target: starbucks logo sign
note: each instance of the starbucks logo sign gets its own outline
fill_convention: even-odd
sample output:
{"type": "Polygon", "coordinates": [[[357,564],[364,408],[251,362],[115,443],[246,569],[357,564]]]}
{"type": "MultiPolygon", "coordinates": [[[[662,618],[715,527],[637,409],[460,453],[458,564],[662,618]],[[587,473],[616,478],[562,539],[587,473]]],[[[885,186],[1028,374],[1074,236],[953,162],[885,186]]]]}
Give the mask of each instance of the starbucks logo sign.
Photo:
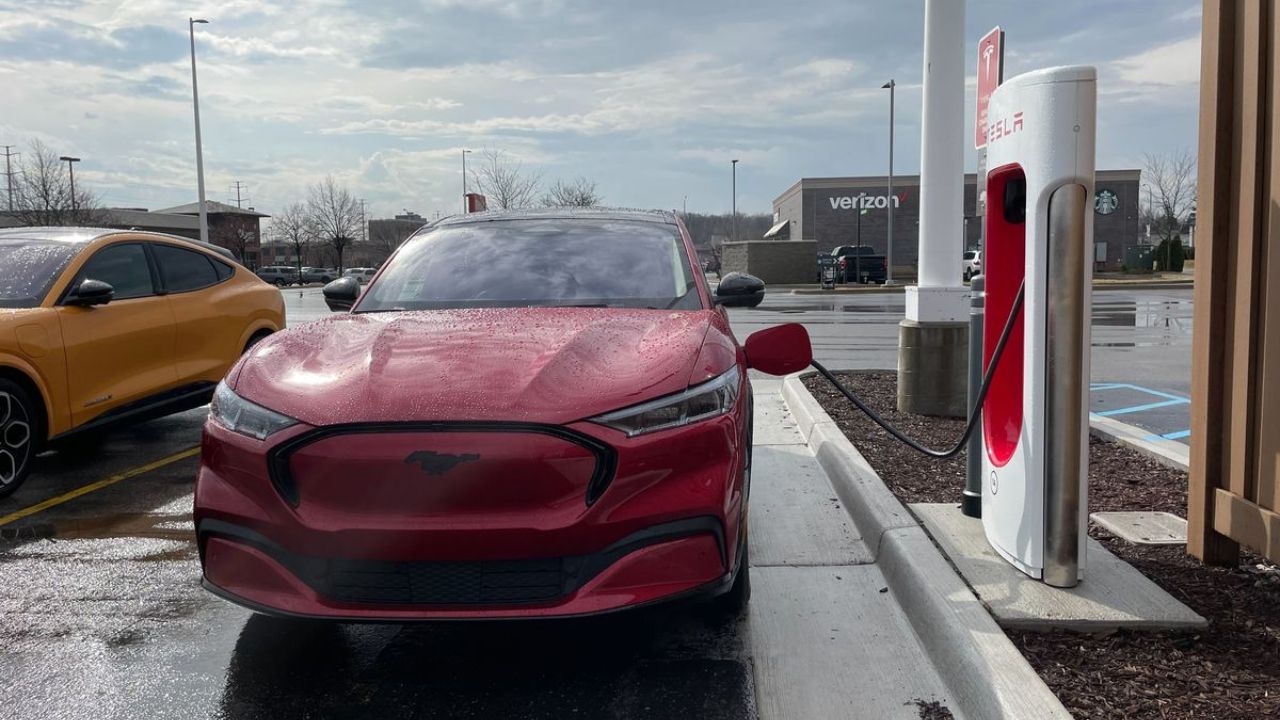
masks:
{"type": "Polygon", "coordinates": [[[1095,212],[1100,215],[1108,215],[1112,213],[1117,209],[1119,202],[1118,197],[1115,192],[1108,189],[1104,189],[1098,191],[1095,195],[1095,212]]]}

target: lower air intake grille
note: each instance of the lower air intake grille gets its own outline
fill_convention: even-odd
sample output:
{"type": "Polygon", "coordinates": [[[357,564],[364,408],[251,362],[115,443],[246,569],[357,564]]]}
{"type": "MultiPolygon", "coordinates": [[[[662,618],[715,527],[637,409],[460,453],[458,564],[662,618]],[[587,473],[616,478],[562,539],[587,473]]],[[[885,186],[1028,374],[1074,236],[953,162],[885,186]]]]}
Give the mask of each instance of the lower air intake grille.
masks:
{"type": "Polygon", "coordinates": [[[558,558],[509,561],[432,563],[428,562],[411,562],[395,563],[381,562],[329,561],[327,571],[314,584],[320,593],[335,601],[357,603],[393,603],[459,605],[525,603],[551,601],[563,596],[573,584],[573,576],[567,568],[574,562],[558,558]]]}

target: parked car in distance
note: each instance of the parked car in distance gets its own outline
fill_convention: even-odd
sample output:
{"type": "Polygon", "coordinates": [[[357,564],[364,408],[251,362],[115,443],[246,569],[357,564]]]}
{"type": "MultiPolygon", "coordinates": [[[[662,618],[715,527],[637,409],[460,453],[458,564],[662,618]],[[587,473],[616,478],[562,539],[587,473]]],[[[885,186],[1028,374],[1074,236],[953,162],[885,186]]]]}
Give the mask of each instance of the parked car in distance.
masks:
{"type": "Polygon", "coordinates": [[[837,258],[837,281],[844,283],[884,283],[887,278],[887,261],[885,256],[877,253],[871,246],[842,245],[833,249],[831,255],[837,258]]]}
{"type": "Polygon", "coordinates": [[[978,250],[971,250],[963,252],[963,279],[967,281],[976,275],[981,274],[981,267],[982,251],[978,250]]]}
{"type": "Polygon", "coordinates": [[[298,271],[296,267],[286,266],[265,266],[260,268],[256,272],[257,276],[266,282],[271,283],[277,286],[283,286],[291,284],[296,284],[299,280],[298,271]]]}
{"type": "Polygon", "coordinates": [[[249,346],[286,326],[281,294],[255,277],[248,269],[186,239],[161,234],[93,228],[14,228],[0,230],[0,498],[13,493],[29,475],[32,458],[49,442],[123,422],[140,421],[206,404],[216,384],[249,346]]]}
{"type": "Polygon", "coordinates": [[[753,420],[750,369],[774,375],[798,372],[812,361],[808,334],[796,323],[759,330],[739,346],[724,307],[751,307],[764,296],[764,282],[746,274],[728,274],[713,294],[697,263],[693,242],[675,213],[578,208],[483,212],[438,220],[403,243],[364,291],[351,276],[335,280],[323,289],[327,305],[341,313],[269,338],[245,356],[219,387],[207,422],[195,490],[194,519],[204,584],[212,593],[262,613],[343,621],[567,617],[598,614],[692,596],[710,597],[725,614],[741,612],[749,596],[748,528],[753,420]]]}
{"type": "Polygon", "coordinates": [[[377,268],[356,267],[346,269],[343,274],[343,277],[353,277],[361,284],[366,284],[373,278],[377,271],[377,268]]]}
{"type": "Polygon", "coordinates": [[[329,268],[312,267],[304,266],[301,271],[301,281],[304,283],[322,283],[326,284],[339,277],[335,269],[329,268]]]}

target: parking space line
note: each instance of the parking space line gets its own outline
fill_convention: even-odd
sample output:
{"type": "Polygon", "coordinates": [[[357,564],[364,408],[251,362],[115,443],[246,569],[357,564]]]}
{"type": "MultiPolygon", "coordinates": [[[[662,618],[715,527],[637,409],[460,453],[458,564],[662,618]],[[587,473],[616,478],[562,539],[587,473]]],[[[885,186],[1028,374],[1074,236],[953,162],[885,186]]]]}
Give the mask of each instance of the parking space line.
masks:
{"type": "Polygon", "coordinates": [[[1136,385],[1125,383],[1102,383],[1091,385],[1091,391],[1099,391],[1119,389],[1128,389],[1163,398],[1185,402],[1189,402],[1188,398],[1181,396],[1136,385]]]}
{"type": "Polygon", "coordinates": [[[0,517],[0,527],[64,503],[76,498],[112,485],[124,480],[153,471],[181,460],[196,456],[201,448],[196,446],[165,457],[142,466],[136,467],[91,483],[4,516],[0,517]]]}
{"type": "Polygon", "coordinates": [[[1170,406],[1188,404],[1190,401],[1183,399],[1177,399],[1175,400],[1167,400],[1139,405],[1098,412],[1100,416],[1107,417],[1145,411],[1170,406]]]}
{"type": "Polygon", "coordinates": [[[1162,434],[1151,434],[1144,439],[1151,440],[1165,439],[1170,440],[1177,440],[1189,437],[1191,433],[1190,429],[1162,434]]]}

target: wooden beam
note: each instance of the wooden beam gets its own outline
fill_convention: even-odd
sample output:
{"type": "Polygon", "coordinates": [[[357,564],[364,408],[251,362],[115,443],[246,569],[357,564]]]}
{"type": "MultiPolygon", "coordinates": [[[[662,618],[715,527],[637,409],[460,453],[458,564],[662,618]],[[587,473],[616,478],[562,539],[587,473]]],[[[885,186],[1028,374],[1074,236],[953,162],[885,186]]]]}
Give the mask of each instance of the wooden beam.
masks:
{"type": "Polygon", "coordinates": [[[1277,39],[1277,18],[1273,7],[1269,20],[1268,34],[1271,40],[1268,56],[1267,106],[1266,111],[1269,132],[1268,148],[1270,167],[1266,208],[1267,220],[1259,257],[1261,271],[1259,276],[1257,380],[1257,449],[1253,462],[1256,474],[1254,499],[1257,504],[1273,511],[1280,509],[1280,391],[1280,246],[1280,164],[1277,160],[1277,150],[1280,146],[1280,124],[1277,120],[1276,99],[1280,94],[1280,43],[1277,39]]]}
{"type": "Polygon", "coordinates": [[[1227,295],[1232,287],[1228,271],[1231,242],[1232,137],[1234,121],[1234,66],[1236,27],[1236,4],[1230,0],[1203,0],[1203,14],[1198,177],[1198,225],[1200,229],[1194,297],[1194,323],[1192,381],[1191,464],[1188,510],[1188,552],[1206,563],[1228,565],[1238,563],[1239,545],[1215,530],[1212,517],[1215,494],[1225,472],[1223,427],[1224,395],[1223,379],[1226,362],[1227,295]]]}
{"type": "Polygon", "coordinates": [[[1217,491],[1213,524],[1221,534],[1228,534],[1269,559],[1280,557],[1280,514],[1261,507],[1222,489],[1217,491]]]}

